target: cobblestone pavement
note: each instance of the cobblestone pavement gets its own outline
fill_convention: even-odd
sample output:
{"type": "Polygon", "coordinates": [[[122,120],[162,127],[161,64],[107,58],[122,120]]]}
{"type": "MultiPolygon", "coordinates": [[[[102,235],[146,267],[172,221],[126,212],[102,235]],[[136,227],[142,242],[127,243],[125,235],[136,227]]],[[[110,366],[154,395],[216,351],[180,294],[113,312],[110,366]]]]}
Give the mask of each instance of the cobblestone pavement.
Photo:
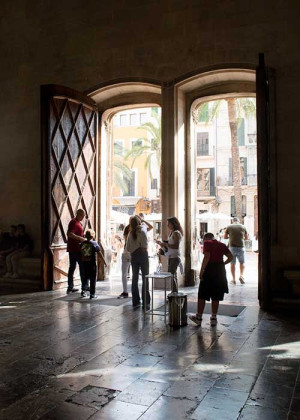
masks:
{"type": "MultiPolygon", "coordinates": [[[[105,282],[97,282],[100,299],[91,301],[75,293],[66,297],[65,291],[45,292],[22,295],[4,296],[0,298],[1,358],[1,405],[0,418],[4,420],[27,419],[123,419],[158,419],[260,419],[300,419],[300,405],[300,327],[299,317],[291,314],[270,314],[260,310],[257,301],[257,255],[248,255],[245,285],[232,285],[224,303],[246,306],[238,317],[219,315],[217,327],[212,328],[209,324],[209,315],[205,315],[202,327],[190,325],[175,330],[164,323],[164,317],[144,315],[141,308],[133,310],[130,299],[117,302],[117,306],[108,306],[107,299],[111,296],[116,296],[121,290],[121,281],[117,277],[105,282]],[[106,298],[106,302],[101,303],[102,298],[106,298]]],[[[196,301],[197,288],[187,288],[188,299],[196,301]]],[[[157,307],[163,303],[162,291],[156,291],[154,300],[157,307]]]]}

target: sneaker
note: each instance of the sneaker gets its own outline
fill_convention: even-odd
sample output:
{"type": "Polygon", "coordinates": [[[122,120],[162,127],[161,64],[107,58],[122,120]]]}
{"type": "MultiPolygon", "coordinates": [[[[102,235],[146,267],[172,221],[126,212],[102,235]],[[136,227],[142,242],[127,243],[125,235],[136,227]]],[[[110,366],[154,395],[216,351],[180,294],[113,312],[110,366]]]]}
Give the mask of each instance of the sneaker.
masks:
{"type": "Polygon", "coordinates": [[[67,294],[72,293],[78,292],[79,290],[79,289],[72,287],[74,288],[69,289],[68,287],[67,292],[67,294]]]}
{"type": "Polygon", "coordinates": [[[82,297],[86,297],[87,295],[85,291],[82,291],[81,294],[82,297]]]}
{"type": "Polygon", "coordinates": [[[217,325],[217,317],[215,316],[211,316],[210,319],[210,325],[213,327],[217,325]]]}
{"type": "Polygon", "coordinates": [[[90,297],[90,299],[94,299],[98,298],[98,295],[94,294],[91,294],[90,297]]]}
{"type": "Polygon", "coordinates": [[[232,279],[230,282],[231,284],[236,285],[236,281],[232,279]]]}
{"type": "Polygon", "coordinates": [[[10,278],[16,279],[19,278],[18,274],[16,273],[14,273],[10,275],[10,278]]]}
{"type": "Polygon", "coordinates": [[[116,298],[120,299],[124,298],[128,298],[128,296],[129,298],[128,293],[123,292],[116,298]]]}
{"type": "Polygon", "coordinates": [[[199,316],[195,315],[191,315],[190,314],[189,319],[199,326],[201,326],[202,321],[202,317],[200,318],[199,316]]]}
{"type": "Polygon", "coordinates": [[[245,277],[241,276],[240,275],[239,280],[241,284],[245,284],[244,278],[245,277]]]}
{"type": "Polygon", "coordinates": [[[139,303],[135,305],[133,305],[133,309],[137,309],[140,308],[141,304],[140,306],[140,303],[139,303]]]}

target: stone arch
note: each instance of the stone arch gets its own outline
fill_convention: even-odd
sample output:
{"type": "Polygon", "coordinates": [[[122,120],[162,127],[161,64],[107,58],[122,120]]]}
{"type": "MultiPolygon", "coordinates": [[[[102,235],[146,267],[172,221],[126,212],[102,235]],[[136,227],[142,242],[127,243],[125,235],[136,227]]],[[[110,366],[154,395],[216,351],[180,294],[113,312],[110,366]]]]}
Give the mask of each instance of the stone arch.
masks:
{"type": "Polygon", "coordinates": [[[99,146],[100,150],[99,159],[99,188],[101,211],[101,217],[99,217],[99,232],[103,239],[107,230],[106,221],[110,211],[111,203],[110,196],[107,192],[107,182],[111,176],[110,170],[111,166],[110,155],[111,157],[112,135],[111,125],[112,123],[112,116],[123,109],[133,109],[139,107],[162,106],[161,93],[161,82],[148,79],[141,79],[131,80],[120,79],[98,85],[86,92],[95,102],[99,110],[99,120],[101,121],[99,129],[99,146]]]}

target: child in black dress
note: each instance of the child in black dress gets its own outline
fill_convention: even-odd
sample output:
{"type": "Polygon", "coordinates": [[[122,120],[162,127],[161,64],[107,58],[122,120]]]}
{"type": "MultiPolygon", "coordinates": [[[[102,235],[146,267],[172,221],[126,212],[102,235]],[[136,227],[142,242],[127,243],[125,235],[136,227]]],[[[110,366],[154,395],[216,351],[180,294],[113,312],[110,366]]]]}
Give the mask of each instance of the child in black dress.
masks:
{"type": "Polygon", "coordinates": [[[212,300],[211,307],[211,316],[210,320],[211,326],[216,326],[217,322],[217,315],[219,304],[224,298],[224,293],[228,293],[228,287],[225,268],[225,265],[232,261],[233,257],[231,252],[225,244],[214,239],[214,235],[211,233],[205,233],[203,240],[203,252],[204,256],[200,272],[200,281],[198,293],[198,309],[197,314],[188,317],[200,327],[202,320],[202,316],[204,309],[206,300],[208,301],[212,300]],[[228,258],[224,263],[223,259],[224,255],[228,258]]]}
{"type": "Polygon", "coordinates": [[[97,298],[97,296],[95,293],[97,273],[97,265],[96,254],[100,253],[99,254],[103,261],[106,267],[106,263],[104,257],[101,251],[98,243],[94,240],[95,236],[95,232],[92,230],[87,230],[85,234],[86,240],[80,244],[81,249],[82,267],[82,273],[83,277],[82,282],[82,289],[81,296],[86,298],[86,290],[89,279],[90,281],[90,299],[97,298]]]}

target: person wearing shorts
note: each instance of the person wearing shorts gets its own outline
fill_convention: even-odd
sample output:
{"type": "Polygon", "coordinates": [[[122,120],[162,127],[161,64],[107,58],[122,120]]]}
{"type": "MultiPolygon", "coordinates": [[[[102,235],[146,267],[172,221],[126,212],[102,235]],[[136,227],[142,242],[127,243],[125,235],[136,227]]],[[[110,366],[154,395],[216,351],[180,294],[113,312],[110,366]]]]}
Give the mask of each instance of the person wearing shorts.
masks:
{"type": "Polygon", "coordinates": [[[219,306],[219,301],[224,300],[224,294],[228,292],[228,287],[225,268],[225,265],[232,261],[232,254],[226,245],[214,239],[214,235],[211,233],[205,233],[203,240],[203,250],[204,256],[201,267],[200,274],[200,282],[198,292],[198,296],[197,313],[188,317],[199,326],[201,325],[203,312],[204,310],[206,301],[211,301],[211,314],[210,323],[213,328],[217,323],[217,314],[219,306]],[[226,261],[223,260],[224,254],[227,258],[226,261]]]}
{"type": "Polygon", "coordinates": [[[237,217],[233,217],[233,223],[227,227],[225,233],[224,237],[225,239],[229,238],[229,248],[233,256],[233,259],[231,263],[231,270],[232,278],[231,283],[236,285],[236,260],[238,260],[240,267],[240,273],[239,280],[241,284],[245,283],[244,279],[245,261],[245,240],[248,239],[248,234],[246,229],[244,225],[242,225],[237,217]]]}

